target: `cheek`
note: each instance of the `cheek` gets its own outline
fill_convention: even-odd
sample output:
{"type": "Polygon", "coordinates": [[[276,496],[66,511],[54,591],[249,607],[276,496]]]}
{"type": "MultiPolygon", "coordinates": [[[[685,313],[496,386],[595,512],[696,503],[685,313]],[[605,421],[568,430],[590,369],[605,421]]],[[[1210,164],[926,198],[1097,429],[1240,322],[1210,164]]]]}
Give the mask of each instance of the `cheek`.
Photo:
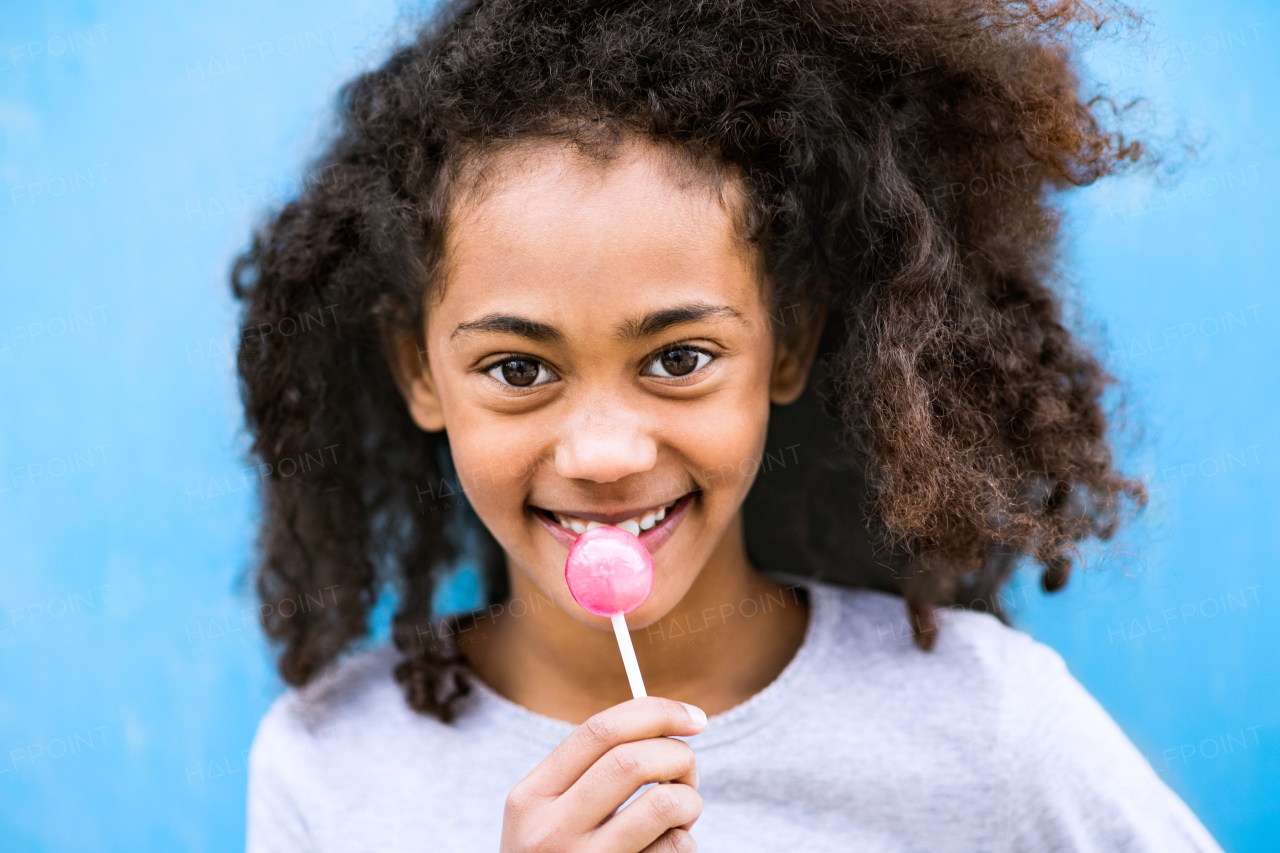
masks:
{"type": "Polygon", "coordinates": [[[480,517],[491,529],[501,524],[505,516],[497,513],[509,513],[512,506],[522,506],[523,486],[544,462],[530,450],[530,443],[515,429],[489,429],[480,424],[469,424],[455,429],[450,438],[451,453],[461,486],[480,517]]]}
{"type": "Polygon", "coordinates": [[[718,398],[699,411],[688,413],[679,420],[686,427],[678,442],[687,457],[698,470],[691,472],[703,485],[708,497],[737,501],[746,493],[759,467],[767,431],[769,410],[767,392],[756,388],[742,388],[732,399],[718,398]]]}

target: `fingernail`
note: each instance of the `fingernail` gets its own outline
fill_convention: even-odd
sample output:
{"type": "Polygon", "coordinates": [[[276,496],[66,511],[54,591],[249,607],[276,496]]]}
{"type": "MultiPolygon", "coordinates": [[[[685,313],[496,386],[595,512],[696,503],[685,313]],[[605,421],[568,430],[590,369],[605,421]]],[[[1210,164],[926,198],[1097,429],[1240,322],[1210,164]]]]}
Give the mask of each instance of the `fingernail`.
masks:
{"type": "Polygon", "coordinates": [[[697,728],[702,729],[707,724],[707,717],[704,711],[696,706],[682,702],[681,704],[685,707],[692,721],[697,728]]]}

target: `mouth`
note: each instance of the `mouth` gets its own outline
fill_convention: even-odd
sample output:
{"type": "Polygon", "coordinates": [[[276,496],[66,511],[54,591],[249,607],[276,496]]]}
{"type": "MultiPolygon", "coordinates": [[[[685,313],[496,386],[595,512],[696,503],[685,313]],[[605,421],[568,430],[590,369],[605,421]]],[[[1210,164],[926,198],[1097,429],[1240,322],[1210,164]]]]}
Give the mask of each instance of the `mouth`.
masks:
{"type": "Polygon", "coordinates": [[[568,547],[580,535],[594,528],[604,526],[615,526],[637,536],[651,553],[670,537],[699,493],[694,491],[658,507],[647,509],[626,518],[619,518],[618,513],[604,514],[583,512],[573,513],[550,510],[530,505],[529,509],[549,532],[568,547]]]}

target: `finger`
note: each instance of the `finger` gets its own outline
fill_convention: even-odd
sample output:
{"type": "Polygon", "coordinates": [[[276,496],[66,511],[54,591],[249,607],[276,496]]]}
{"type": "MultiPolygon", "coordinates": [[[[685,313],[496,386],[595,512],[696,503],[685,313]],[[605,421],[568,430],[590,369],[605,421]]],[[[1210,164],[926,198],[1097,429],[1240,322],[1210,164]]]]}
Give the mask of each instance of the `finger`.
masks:
{"type": "Polygon", "coordinates": [[[583,723],[522,780],[520,787],[534,797],[555,797],[565,792],[606,752],[623,743],[670,735],[688,736],[698,733],[705,725],[705,714],[695,708],[698,721],[683,703],[657,697],[642,697],[621,703],[595,715],[583,723]]]}
{"type": "Polygon", "coordinates": [[[563,810],[566,822],[586,831],[598,825],[612,814],[642,785],[652,782],[676,781],[696,789],[698,782],[694,752],[686,743],[670,738],[661,737],[621,744],[601,756],[556,802],[556,810],[563,810]]]}
{"type": "Polygon", "coordinates": [[[668,831],[696,820],[702,809],[702,799],[695,789],[685,784],[654,785],[620,812],[591,833],[593,839],[598,839],[600,849],[626,851],[645,849],[668,831]]]}
{"type": "Polygon", "coordinates": [[[674,828],[668,830],[654,842],[645,848],[641,853],[696,853],[697,845],[692,835],[683,828],[674,828]]]}

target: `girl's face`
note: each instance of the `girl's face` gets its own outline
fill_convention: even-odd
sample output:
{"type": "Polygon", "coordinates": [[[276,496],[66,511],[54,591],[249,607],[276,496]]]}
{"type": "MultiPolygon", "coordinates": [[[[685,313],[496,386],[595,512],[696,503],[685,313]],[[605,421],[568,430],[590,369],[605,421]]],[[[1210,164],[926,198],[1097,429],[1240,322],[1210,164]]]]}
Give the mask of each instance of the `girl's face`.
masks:
{"type": "Polygon", "coordinates": [[[763,453],[770,402],[790,402],[801,392],[811,355],[797,358],[776,345],[755,256],[738,241],[731,216],[708,183],[684,181],[658,152],[637,143],[605,166],[557,145],[523,145],[494,164],[502,177],[481,196],[456,202],[446,251],[447,283],[427,312],[425,370],[412,343],[402,346],[401,383],[415,420],[424,430],[447,430],[459,480],[475,511],[505,550],[515,589],[519,572],[584,623],[607,629],[608,621],[573,606],[564,581],[565,558],[575,536],[595,523],[616,524],[639,534],[655,558],[655,585],[649,600],[627,618],[633,628],[651,624],[678,604],[717,549],[740,547],[739,511],[763,453]]]}

